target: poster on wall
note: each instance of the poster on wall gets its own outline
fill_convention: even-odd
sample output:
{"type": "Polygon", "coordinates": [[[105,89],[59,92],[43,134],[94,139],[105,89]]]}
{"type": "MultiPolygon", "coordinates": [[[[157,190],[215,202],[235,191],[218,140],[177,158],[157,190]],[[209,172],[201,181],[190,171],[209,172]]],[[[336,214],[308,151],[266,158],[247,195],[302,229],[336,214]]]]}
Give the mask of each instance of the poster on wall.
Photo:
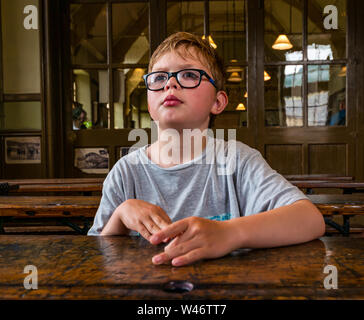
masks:
{"type": "Polygon", "coordinates": [[[37,137],[5,137],[5,164],[37,164],[41,163],[41,140],[39,136],[37,137]]]}
{"type": "Polygon", "coordinates": [[[89,174],[103,174],[108,173],[109,169],[109,154],[107,148],[75,148],[74,159],[74,166],[79,169],[83,172],[89,174]]]}

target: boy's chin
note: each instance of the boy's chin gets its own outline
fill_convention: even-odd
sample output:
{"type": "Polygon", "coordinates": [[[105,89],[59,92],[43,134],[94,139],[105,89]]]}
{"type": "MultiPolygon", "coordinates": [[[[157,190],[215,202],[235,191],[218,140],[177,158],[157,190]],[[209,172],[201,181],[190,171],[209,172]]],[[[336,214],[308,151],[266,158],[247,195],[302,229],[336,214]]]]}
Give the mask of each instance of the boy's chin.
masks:
{"type": "Polygon", "coordinates": [[[159,129],[163,130],[170,129],[174,129],[178,131],[185,130],[183,129],[188,129],[192,130],[195,129],[199,129],[202,131],[208,128],[208,121],[203,123],[192,123],[190,122],[173,120],[169,121],[163,121],[159,120],[158,125],[159,125],[159,129]]]}
{"type": "Polygon", "coordinates": [[[173,129],[179,131],[186,130],[190,130],[199,129],[202,131],[208,128],[207,124],[206,127],[201,124],[200,127],[198,124],[194,124],[180,123],[172,122],[174,123],[162,123],[164,124],[159,123],[159,128],[162,130],[173,129]]]}

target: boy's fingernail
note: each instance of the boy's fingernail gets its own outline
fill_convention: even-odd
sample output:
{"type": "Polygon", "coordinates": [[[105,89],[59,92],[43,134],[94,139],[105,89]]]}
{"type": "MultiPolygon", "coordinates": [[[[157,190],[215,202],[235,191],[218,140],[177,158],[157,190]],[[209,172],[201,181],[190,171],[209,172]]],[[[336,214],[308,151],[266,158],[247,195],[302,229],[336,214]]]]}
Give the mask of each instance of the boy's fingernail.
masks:
{"type": "Polygon", "coordinates": [[[160,256],[155,256],[157,257],[153,257],[153,262],[156,263],[161,263],[162,261],[162,257],[160,256]]]}
{"type": "Polygon", "coordinates": [[[172,262],[172,263],[174,266],[178,266],[182,265],[183,261],[182,263],[182,260],[178,259],[174,259],[172,262]]]}

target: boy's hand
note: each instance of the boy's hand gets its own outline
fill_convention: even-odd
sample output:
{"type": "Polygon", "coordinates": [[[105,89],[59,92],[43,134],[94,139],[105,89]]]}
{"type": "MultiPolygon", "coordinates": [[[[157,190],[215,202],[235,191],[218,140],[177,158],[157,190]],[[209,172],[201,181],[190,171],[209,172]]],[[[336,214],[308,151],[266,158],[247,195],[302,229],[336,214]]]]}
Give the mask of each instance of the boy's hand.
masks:
{"type": "Polygon", "coordinates": [[[156,264],[165,263],[171,261],[173,266],[180,266],[188,264],[204,258],[217,258],[223,256],[236,249],[233,241],[234,237],[232,229],[232,224],[228,221],[214,221],[198,217],[189,217],[175,222],[164,229],[154,234],[150,239],[151,244],[158,244],[167,238],[175,238],[165,247],[164,252],[153,257],[152,261],[156,264]]]}
{"type": "Polygon", "coordinates": [[[158,206],[142,200],[134,199],[129,199],[121,204],[117,209],[119,212],[119,216],[122,222],[127,229],[133,230],[139,232],[145,239],[149,240],[152,235],[171,224],[172,222],[170,218],[162,208],[158,206]]]}

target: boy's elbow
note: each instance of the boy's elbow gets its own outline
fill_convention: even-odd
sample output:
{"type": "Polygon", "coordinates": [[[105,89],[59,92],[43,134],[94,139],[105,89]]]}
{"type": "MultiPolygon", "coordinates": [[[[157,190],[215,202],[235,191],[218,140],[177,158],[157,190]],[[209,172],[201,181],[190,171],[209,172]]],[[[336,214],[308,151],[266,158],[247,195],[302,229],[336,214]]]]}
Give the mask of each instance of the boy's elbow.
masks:
{"type": "Polygon", "coordinates": [[[315,205],[310,201],[309,200],[309,204],[311,208],[312,214],[313,212],[312,216],[313,228],[312,227],[314,239],[320,238],[321,237],[325,234],[326,228],[325,221],[323,215],[315,205]]]}
{"type": "Polygon", "coordinates": [[[303,225],[305,225],[306,235],[306,240],[309,241],[322,237],[325,233],[326,229],[324,217],[317,207],[309,200],[302,200],[296,203],[301,208],[300,211],[304,219],[303,225]]]}
{"type": "Polygon", "coordinates": [[[317,230],[318,236],[317,234],[316,238],[320,238],[320,237],[324,236],[324,235],[326,231],[326,226],[325,221],[323,216],[320,211],[320,215],[318,217],[319,222],[318,224],[318,228],[317,226],[318,232],[317,230]]]}

